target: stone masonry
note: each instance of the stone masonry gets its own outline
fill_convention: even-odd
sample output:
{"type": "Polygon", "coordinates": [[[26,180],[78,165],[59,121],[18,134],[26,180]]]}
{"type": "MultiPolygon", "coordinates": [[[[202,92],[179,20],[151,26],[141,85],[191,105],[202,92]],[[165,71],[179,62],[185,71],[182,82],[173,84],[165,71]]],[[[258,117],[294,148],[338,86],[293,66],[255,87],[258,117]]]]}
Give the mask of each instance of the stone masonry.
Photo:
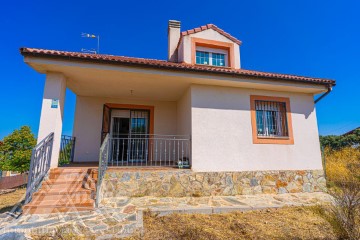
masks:
{"type": "Polygon", "coordinates": [[[195,197],[206,196],[230,196],[241,195],[264,194],[301,193],[302,192],[317,192],[325,190],[326,185],[326,181],[322,170],[286,171],[264,171],[242,172],[194,172],[190,170],[180,170],[176,169],[172,170],[145,171],[123,171],[117,170],[111,171],[107,171],[102,182],[101,195],[101,199],[126,196],[131,197],[153,196],[158,197],[187,197],[191,196],[195,197]]]}

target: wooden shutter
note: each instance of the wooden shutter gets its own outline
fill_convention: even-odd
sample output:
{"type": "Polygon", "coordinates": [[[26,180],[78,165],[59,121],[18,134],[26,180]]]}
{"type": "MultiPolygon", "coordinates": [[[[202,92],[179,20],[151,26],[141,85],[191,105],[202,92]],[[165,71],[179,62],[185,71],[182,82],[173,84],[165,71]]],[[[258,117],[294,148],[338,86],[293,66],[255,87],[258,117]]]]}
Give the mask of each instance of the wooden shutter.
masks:
{"type": "Polygon", "coordinates": [[[106,105],[104,105],[103,110],[102,130],[101,135],[101,144],[102,144],[106,136],[110,131],[110,125],[111,113],[111,109],[106,105]]]}

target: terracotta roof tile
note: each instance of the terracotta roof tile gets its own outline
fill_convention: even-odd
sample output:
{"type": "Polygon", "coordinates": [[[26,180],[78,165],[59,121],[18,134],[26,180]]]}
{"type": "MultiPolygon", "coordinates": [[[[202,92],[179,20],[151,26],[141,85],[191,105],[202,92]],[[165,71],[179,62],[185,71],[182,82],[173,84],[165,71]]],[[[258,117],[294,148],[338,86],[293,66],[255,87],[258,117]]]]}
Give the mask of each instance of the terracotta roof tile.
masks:
{"type": "Polygon", "coordinates": [[[32,48],[20,48],[20,53],[24,56],[29,56],[53,58],[60,58],[64,60],[78,60],[95,62],[138,66],[140,67],[161,68],[171,70],[199,72],[214,74],[218,73],[242,77],[254,77],[276,79],[298,82],[321,84],[331,86],[335,86],[335,81],[328,79],[307,77],[294,75],[274,73],[250,70],[219,67],[199,65],[195,65],[184,63],[177,63],[160,60],[119,56],[103,54],[92,54],[86,53],[51,50],[32,48]]]}
{"type": "Polygon", "coordinates": [[[240,45],[241,45],[242,42],[228,33],[217,27],[216,25],[212,24],[208,24],[196,28],[184,31],[181,34],[181,36],[184,36],[192,34],[198,32],[203,31],[208,29],[212,29],[217,32],[231,40],[236,43],[240,45]]]}

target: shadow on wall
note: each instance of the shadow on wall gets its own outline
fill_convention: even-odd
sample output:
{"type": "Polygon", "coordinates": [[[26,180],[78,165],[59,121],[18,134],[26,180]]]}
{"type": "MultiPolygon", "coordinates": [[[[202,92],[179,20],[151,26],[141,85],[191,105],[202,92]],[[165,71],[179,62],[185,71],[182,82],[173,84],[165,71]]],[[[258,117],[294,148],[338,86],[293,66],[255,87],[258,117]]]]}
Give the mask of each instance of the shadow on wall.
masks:
{"type": "Polygon", "coordinates": [[[289,97],[290,99],[291,112],[294,114],[303,114],[306,120],[315,110],[315,106],[312,94],[295,93],[291,93],[250,89],[238,88],[231,88],[216,86],[194,86],[191,88],[192,94],[191,98],[192,100],[192,107],[199,108],[204,108],[222,110],[250,111],[250,95],[254,95],[278,97],[289,97]]]}

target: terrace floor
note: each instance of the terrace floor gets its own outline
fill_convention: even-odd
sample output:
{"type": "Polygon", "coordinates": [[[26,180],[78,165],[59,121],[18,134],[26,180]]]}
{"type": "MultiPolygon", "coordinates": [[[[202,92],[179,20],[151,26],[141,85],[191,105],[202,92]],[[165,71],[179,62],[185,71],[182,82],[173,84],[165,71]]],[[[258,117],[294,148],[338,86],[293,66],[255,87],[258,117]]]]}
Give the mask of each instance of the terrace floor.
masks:
{"type": "MultiPolygon", "coordinates": [[[[106,171],[124,171],[128,172],[133,171],[166,171],[170,170],[175,171],[177,170],[181,171],[185,169],[180,169],[175,167],[165,166],[144,166],[138,165],[140,166],[132,165],[131,164],[127,166],[108,166],[108,170],[106,171]]],[[[60,168],[74,168],[74,169],[78,168],[87,169],[97,169],[99,164],[97,163],[99,162],[86,162],[80,163],[72,162],[72,163],[59,167],[60,168]]]]}

